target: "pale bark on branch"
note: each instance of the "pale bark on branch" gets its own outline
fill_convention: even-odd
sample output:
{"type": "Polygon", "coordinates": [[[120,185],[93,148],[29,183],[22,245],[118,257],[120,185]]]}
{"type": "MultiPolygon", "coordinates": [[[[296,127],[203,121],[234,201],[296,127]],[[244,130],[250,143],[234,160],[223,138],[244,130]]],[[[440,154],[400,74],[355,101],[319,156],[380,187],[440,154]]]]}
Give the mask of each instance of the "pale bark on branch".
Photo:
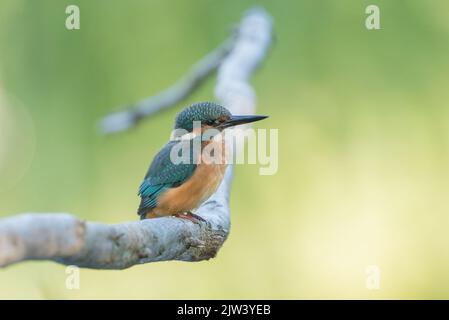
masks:
{"type": "MultiPolygon", "coordinates": [[[[216,193],[201,206],[196,213],[208,221],[197,224],[174,217],[168,217],[116,224],[108,224],[82,221],[71,214],[57,213],[37,213],[21,214],[0,220],[0,267],[27,260],[49,260],[68,265],[99,269],[121,269],[143,263],[172,260],[191,261],[207,260],[215,256],[227,237],[230,226],[229,196],[233,172],[233,168],[229,165],[224,178],[216,193]]],[[[264,58],[270,46],[272,34],[272,18],[262,9],[252,9],[245,14],[232,41],[232,45],[227,43],[196,65],[188,76],[178,84],[159,95],[145,100],[132,109],[108,116],[102,122],[104,132],[116,132],[128,129],[135,125],[139,120],[176,103],[194,90],[205,76],[217,68],[218,72],[215,94],[218,101],[232,112],[242,114],[255,112],[255,94],[249,83],[251,75],[264,58]]]]}

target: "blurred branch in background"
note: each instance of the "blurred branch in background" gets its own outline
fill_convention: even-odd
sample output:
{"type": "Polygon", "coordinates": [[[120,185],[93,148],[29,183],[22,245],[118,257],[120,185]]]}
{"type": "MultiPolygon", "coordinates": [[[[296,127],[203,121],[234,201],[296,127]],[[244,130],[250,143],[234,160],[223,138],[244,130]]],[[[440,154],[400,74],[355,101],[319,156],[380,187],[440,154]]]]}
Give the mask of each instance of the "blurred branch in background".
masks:
{"type": "MultiPolygon", "coordinates": [[[[208,221],[197,224],[174,217],[167,217],[110,225],[93,222],[84,222],[69,214],[44,213],[40,214],[24,214],[0,220],[0,267],[26,260],[52,260],[63,264],[98,269],[121,269],[142,263],[171,260],[196,261],[205,260],[214,257],[227,237],[230,225],[229,194],[233,169],[230,165],[222,182],[216,193],[201,206],[196,213],[208,221]]],[[[231,45],[227,42],[221,47],[198,63],[186,77],[171,88],[152,98],[146,99],[130,110],[110,115],[103,120],[102,125],[103,131],[108,133],[122,131],[134,126],[141,119],[176,103],[192,92],[207,75],[218,67],[218,73],[215,94],[218,100],[233,113],[253,113],[255,108],[255,96],[254,91],[248,82],[250,77],[267,53],[272,37],[272,18],[262,9],[251,9],[243,18],[238,28],[238,32],[231,45]]]]}
{"type": "Polygon", "coordinates": [[[210,53],[192,67],[187,74],[173,85],[164,91],[154,96],[145,99],[130,106],[127,110],[119,111],[109,114],[100,121],[99,128],[101,133],[110,134],[125,131],[134,127],[143,119],[168,107],[173,106],[188,97],[210,74],[216,70],[232,48],[234,43],[235,39],[231,38],[214,51],[210,53]]]}

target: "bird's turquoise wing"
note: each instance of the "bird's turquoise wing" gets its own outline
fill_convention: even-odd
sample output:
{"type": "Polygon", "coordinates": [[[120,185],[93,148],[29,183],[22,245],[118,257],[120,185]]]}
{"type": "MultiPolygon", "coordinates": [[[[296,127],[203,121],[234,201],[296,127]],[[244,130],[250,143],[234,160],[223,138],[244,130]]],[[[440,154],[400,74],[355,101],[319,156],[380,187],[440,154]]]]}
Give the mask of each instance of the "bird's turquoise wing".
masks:
{"type": "MultiPolygon", "coordinates": [[[[170,188],[179,186],[191,177],[196,168],[196,164],[194,164],[192,160],[187,163],[174,164],[170,158],[170,153],[173,147],[178,143],[186,143],[184,142],[174,142],[172,141],[165,145],[162,149],[155,157],[139,189],[139,194],[141,198],[141,202],[138,211],[139,216],[143,216],[151,209],[157,206],[157,201],[158,197],[170,188]]],[[[193,159],[193,148],[190,148],[190,159],[193,159]]]]}

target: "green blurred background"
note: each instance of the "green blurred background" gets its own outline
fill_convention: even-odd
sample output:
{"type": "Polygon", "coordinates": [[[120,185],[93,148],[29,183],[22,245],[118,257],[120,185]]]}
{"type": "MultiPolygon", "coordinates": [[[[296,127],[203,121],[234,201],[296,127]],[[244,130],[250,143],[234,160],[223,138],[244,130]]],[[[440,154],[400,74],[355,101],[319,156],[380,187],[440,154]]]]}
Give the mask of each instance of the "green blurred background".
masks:
{"type": "Polygon", "coordinates": [[[156,93],[173,83],[195,62],[226,39],[244,12],[254,4],[263,5],[275,19],[276,40],[268,58],[253,80],[258,98],[257,112],[271,117],[256,127],[279,129],[279,172],[274,176],[259,176],[257,165],[238,166],[231,195],[232,233],[215,260],[197,263],[169,262],[141,265],[122,271],[81,270],[81,290],[67,290],[65,267],[51,262],[26,262],[0,270],[0,298],[76,299],[81,298],[210,298],[449,298],[449,114],[448,109],[449,39],[449,3],[445,0],[294,1],[198,0],[194,1],[38,0],[0,0],[0,216],[7,216],[22,212],[70,212],[82,218],[112,223],[136,219],[137,188],[153,155],[169,137],[173,119],[182,106],[199,100],[213,100],[213,77],[185,102],[144,122],[136,130],[104,138],[94,129],[98,120],[112,110],[156,93]],[[365,27],[365,7],[371,3],[380,6],[382,30],[368,31],[365,27]],[[69,31],[65,29],[65,7],[71,3],[81,7],[81,30],[69,31]],[[371,265],[381,268],[380,290],[368,290],[366,268],[371,265]]]}

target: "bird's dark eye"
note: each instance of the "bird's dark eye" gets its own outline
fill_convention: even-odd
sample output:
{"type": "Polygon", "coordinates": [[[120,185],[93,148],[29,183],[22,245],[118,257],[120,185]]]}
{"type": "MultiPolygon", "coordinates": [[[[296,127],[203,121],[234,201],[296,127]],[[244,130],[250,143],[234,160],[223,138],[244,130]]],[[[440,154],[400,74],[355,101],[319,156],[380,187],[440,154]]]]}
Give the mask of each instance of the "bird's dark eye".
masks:
{"type": "Polygon", "coordinates": [[[212,126],[216,126],[220,124],[221,123],[220,119],[210,119],[212,120],[208,120],[204,122],[205,125],[212,126]]]}

